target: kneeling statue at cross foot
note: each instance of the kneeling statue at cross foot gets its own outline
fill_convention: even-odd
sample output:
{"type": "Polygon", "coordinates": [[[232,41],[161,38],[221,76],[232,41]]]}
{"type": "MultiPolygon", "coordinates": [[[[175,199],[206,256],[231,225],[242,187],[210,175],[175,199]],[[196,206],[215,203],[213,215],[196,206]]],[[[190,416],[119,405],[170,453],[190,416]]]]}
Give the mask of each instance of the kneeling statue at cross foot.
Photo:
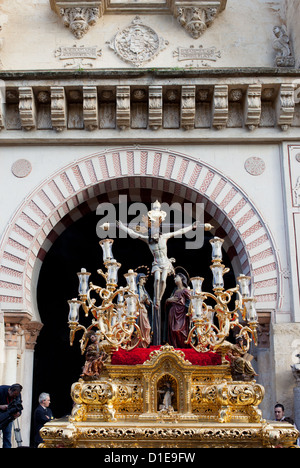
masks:
{"type": "Polygon", "coordinates": [[[86,360],[84,365],[82,371],[81,377],[85,380],[94,380],[98,379],[103,368],[105,360],[107,359],[107,354],[102,350],[100,350],[98,340],[96,333],[93,331],[89,333],[88,337],[92,343],[87,347],[86,356],[86,360]]]}

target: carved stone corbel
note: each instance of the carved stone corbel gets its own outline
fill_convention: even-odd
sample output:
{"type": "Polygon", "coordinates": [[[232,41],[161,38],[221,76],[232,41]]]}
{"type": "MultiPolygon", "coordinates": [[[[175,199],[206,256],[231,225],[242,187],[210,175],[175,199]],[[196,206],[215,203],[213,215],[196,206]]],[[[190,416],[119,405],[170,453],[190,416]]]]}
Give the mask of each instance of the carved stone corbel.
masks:
{"type": "Polygon", "coordinates": [[[228,105],[228,85],[215,85],[214,89],[213,102],[213,108],[212,125],[219,130],[225,128],[227,124],[229,112],[228,105]]]}
{"type": "Polygon", "coordinates": [[[209,27],[220,12],[225,9],[227,0],[211,1],[202,1],[202,0],[187,2],[180,0],[174,0],[171,9],[178,22],[194,39],[198,39],[206,30],[209,27]]]}
{"type": "Polygon", "coordinates": [[[130,128],[130,86],[117,86],[116,95],[116,100],[117,104],[116,111],[116,119],[117,127],[123,130],[130,128]]]}
{"type": "Polygon", "coordinates": [[[72,32],[77,39],[81,39],[86,34],[90,27],[94,25],[103,14],[103,10],[102,1],[79,0],[75,1],[65,0],[61,1],[55,0],[50,0],[51,7],[63,20],[64,25],[72,32]]]}
{"type": "Polygon", "coordinates": [[[98,18],[102,17],[106,10],[110,14],[127,14],[125,13],[138,14],[141,12],[145,14],[150,13],[164,14],[169,12],[177,19],[179,24],[195,39],[199,38],[226,7],[227,0],[170,0],[166,1],[160,0],[153,2],[147,1],[139,2],[135,0],[129,0],[122,2],[111,0],[99,1],[101,0],[50,0],[50,4],[53,11],[62,18],[64,25],[70,29],[76,38],[80,39],[89,30],[90,26],[94,25],[98,18]]]}
{"type": "Polygon", "coordinates": [[[149,117],[148,115],[149,127],[153,130],[157,130],[162,127],[163,117],[163,103],[162,90],[162,86],[149,86],[149,117]]]}
{"type": "Polygon", "coordinates": [[[182,128],[186,129],[186,130],[194,128],[195,124],[195,110],[196,112],[195,103],[195,99],[196,87],[192,85],[193,86],[182,86],[181,103],[181,124],[182,128]]]}
{"type": "Polygon", "coordinates": [[[66,100],[65,91],[64,87],[51,87],[51,118],[52,126],[56,131],[61,132],[67,125],[67,121],[66,100]]]}
{"type": "Polygon", "coordinates": [[[261,116],[261,100],[262,88],[261,84],[249,84],[248,87],[245,100],[245,125],[252,131],[258,127],[260,122],[261,116]]]}
{"type": "Polygon", "coordinates": [[[97,88],[93,86],[83,86],[83,117],[85,129],[92,131],[98,128],[98,105],[97,92],[97,88]]]}
{"type": "Polygon", "coordinates": [[[293,121],[295,108],[294,92],[294,88],[293,84],[281,84],[280,91],[277,100],[277,123],[281,128],[285,132],[291,125],[293,121]]]}
{"type": "Polygon", "coordinates": [[[23,129],[29,131],[36,128],[36,108],[34,95],[33,91],[31,87],[19,87],[19,111],[21,123],[23,129]]]}

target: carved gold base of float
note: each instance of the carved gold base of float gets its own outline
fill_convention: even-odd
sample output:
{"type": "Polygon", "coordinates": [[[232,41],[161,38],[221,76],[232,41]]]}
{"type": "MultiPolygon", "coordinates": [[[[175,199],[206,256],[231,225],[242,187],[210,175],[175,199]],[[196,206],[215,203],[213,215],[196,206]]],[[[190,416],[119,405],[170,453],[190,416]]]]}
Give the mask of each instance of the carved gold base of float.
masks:
{"type": "Polygon", "coordinates": [[[186,360],[183,352],[166,345],[151,353],[147,361],[139,365],[107,365],[98,380],[90,381],[80,380],[72,385],[71,393],[74,404],[71,417],[47,423],[41,431],[44,442],[41,447],[98,448],[161,448],[172,447],[176,448],[217,447],[289,447],[295,443],[298,433],[293,426],[286,423],[265,422],[258,407],[264,396],[264,388],[254,381],[232,381],[229,363],[213,366],[205,366],[193,365],[186,360]],[[171,405],[164,405],[161,396],[167,387],[172,389],[171,405]]]}

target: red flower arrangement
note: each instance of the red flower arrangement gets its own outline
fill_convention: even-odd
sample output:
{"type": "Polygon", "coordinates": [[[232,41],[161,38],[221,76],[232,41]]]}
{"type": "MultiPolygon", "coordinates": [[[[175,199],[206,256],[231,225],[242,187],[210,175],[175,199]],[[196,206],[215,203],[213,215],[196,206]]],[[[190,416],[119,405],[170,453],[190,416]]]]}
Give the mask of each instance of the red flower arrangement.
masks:
{"type": "MultiPolygon", "coordinates": [[[[111,364],[116,365],[133,365],[142,364],[149,359],[149,356],[152,351],[160,349],[160,346],[152,346],[148,348],[137,348],[130,351],[126,351],[121,349],[114,353],[113,352],[111,364]]],[[[194,365],[205,366],[212,366],[221,364],[221,356],[218,354],[213,352],[199,353],[191,348],[187,348],[183,349],[180,349],[184,352],[186,360],[190,362],[194,365]]]]}

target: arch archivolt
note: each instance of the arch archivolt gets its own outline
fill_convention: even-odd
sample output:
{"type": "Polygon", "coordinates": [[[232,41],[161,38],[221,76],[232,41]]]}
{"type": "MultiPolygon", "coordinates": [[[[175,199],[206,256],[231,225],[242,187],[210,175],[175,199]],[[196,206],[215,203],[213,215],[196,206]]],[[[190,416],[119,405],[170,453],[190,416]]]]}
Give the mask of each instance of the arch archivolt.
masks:
{"type": "Polygon", "coordinates": [[[2,238],[0,249],[1,258],[0,269],[0,300],[3,310],[27,310],[33,314],[36,273],[39,269],[47,252],[55,240],[68,225],[96,208],[102,199],[117,203],[119,191],[130,188],[131,200],[142,200],[143,189],[150,189],[154,199],[159,197],[161,193],[169,193],[170,201],[180,201],[201,202],[205,204],[205,211],[214,221],[216,229],[213,233],[225,239],[224,245],[233,263],[239,265],[240,273],[251,274],[253,278],[258,309],[276,309],[281,298],[279,265],[275,248],[271,236],[259,212],[239,187],[229,179],[207,164],[183,154],[170,151],[151,148],[126,148],[112,149],[87,156],[63,168],[47,179],[30,194],[15,214],[2,238]]]}

